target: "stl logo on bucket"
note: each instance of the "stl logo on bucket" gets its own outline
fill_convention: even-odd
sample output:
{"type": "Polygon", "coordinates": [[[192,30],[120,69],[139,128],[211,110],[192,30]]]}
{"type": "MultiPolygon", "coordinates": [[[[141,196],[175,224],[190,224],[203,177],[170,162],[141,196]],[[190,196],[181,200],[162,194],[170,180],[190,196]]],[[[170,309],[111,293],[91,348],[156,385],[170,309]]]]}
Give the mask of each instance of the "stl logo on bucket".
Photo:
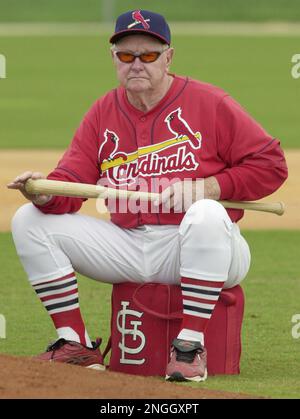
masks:
{"type": "Polygon", "coordinates": [[[142,321],[138,320],[132,320],[128,321],[127,318],[129,316],[134,317],[139,319],[143,316],[143,312],[139,312],[128,308],[130,303],[127,301],[122,301],[121,303],[122,309],[118,312],[117,319],[117,328],[121,335],[121,341],[118,345],[121,351],[121,355],[120,364],[130,364],[141,365],[145,362],[145,358],[135,357],[133,356],[139,354],[145,346],[146,340],[144,333],[138,328],[142,325],[142,321]],[[126,328],[127,323],[133,328],[126,328]],[[131,342],[130,346],[125,345],[130,342],[131,342]],[[125,357],[128,355],[130,357],[125,357]]]}

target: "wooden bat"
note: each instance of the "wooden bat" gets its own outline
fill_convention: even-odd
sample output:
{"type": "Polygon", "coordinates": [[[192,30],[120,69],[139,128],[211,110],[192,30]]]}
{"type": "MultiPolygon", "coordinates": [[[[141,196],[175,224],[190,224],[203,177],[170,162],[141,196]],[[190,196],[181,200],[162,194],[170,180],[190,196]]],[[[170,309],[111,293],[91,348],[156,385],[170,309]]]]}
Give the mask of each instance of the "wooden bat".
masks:
{"type": "MultiPolygon", "coordinates": [[[[159,200],[160,194],[158,193],[153,193],[124,190],[119,190],[98,185],[66,182],[44,179],[34,180],[30,179],[26,182],[25,189],[29,194],[42,194],[60,196],[65,196],[83,198],[132,198],[139,199],[143,201],[150,201],[159,200]]],[[[266,203],[268,202],[224,201],[221,200],[220,203],[226,208],[259,211],[273,213],[279,215],[283,215],[285,210],[284,202],[266,203]]]]}
{"type": "Polygon", "coordinates": [[[159,198],[160,194],[156,193],[140,192],[137,191],[121,190],[109,188],[99,185],[67,182],[43,179],[34,180],[30,179],[25,183],[25,191],[31,194],[40,194],[75,197],[82,198],[126,198],[124,199],[132,198],[139,199],[143,201],[153,201],[159,198]]]}
{"type": "Polygon", "coordinates": [[[273,213],[279,215],[283,215],[285,211],[285,206],[283,202],[277,202],[269,203],[265,202],[261,202],[235,201],[223,201],[221,200],[217,202],[219,202],[226,208],[236,209],[249,210],[250,210],[273,213]]]}

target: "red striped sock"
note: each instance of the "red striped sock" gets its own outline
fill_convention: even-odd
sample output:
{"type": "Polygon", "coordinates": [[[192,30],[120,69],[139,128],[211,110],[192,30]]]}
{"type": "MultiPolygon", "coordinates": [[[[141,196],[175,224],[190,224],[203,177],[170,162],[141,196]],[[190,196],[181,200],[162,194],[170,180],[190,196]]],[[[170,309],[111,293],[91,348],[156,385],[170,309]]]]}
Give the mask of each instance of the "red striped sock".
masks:
{"type": "Polygon", "coordinates": [[[75,340],[84,345],[91,346],[91,343],[86,331],[79,307],[78,290],[77,280],[74,272],[71,274],[46,282],[36,284],[33,286],[37,294],[51,317],[56,329],[57,329],[60,337],[64,337],[67,340],[75,340]]]}
{"type": "Polygon", "coordinates": [[[200,333],[204,333],[211,317],[216,304],[219,298],[220,293],[225,282],[207,281],[182,277],[181,281],[181,285],[183,301],[183,318],[181,326],[181,330],[186,329],[200,333]]]}

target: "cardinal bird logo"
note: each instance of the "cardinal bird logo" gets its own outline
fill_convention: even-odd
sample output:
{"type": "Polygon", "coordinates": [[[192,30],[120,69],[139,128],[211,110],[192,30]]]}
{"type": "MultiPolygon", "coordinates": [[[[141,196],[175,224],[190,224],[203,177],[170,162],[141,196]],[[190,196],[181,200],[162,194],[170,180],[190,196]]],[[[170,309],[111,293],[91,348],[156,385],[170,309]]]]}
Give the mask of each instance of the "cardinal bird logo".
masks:
{"type": "Polygon", "coordinates": [[[134,22],[129,25],[128,24],[128,29],[129,29],[139,24],[142,24],[143,28],[147,30],[150,29],[150,25],[147,23],[150,22],[150,19],[145,19],[142,14],[141,11],[142,10],[137,10],[132,13],[132,17],[134,20],[134,22]]]}
{"type": "Polygon", "coordinates": [[[127,161],[127,157],[126,153],[118,152],[119,143],[119,139],[118,135],[114,132],[107,129],[106,129],[104,133],[105,141],[103,142],[99,151],[99,160],[105,161],[111,161],[120,157],[122,157],[123,161],[127,161]]]}
{"type": "Polygon", "coordinates": [[[201,146],[201,136],[200,132],[194,133],[187,122],[181,117],[182,110],[180,107],[170,113],[164,120],[167,124],[170,131],[175,135],[177,139],[181,139],[185,136],[190,143],[194,149],[199,149],[201,146]]]}

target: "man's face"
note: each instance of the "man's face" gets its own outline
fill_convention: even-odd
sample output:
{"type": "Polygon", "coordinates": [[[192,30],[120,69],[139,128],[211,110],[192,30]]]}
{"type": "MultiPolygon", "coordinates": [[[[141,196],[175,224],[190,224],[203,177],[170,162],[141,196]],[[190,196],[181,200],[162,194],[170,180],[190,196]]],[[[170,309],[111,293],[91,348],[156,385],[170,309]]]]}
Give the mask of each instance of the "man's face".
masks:
{"type": "Polygon", "coordinates": [[[129,35],[119,40],[116,45],[115,51],[119,51],[137,54],[152,52],[160,52],[164,51],[158,58],[157,60],[151,63],[143,63],[138,57],[131,63],[122,63],[113,51],[112,53],[114,62],[116,67],[118,80],[122,86],[132,93],[140,93],[152,90],[159,89],[168,72],[168,68],[171,63],[173,52],[172,48],[165,50],[165,46],[161,42],[150,36],[144,35],[129,35]]]}

